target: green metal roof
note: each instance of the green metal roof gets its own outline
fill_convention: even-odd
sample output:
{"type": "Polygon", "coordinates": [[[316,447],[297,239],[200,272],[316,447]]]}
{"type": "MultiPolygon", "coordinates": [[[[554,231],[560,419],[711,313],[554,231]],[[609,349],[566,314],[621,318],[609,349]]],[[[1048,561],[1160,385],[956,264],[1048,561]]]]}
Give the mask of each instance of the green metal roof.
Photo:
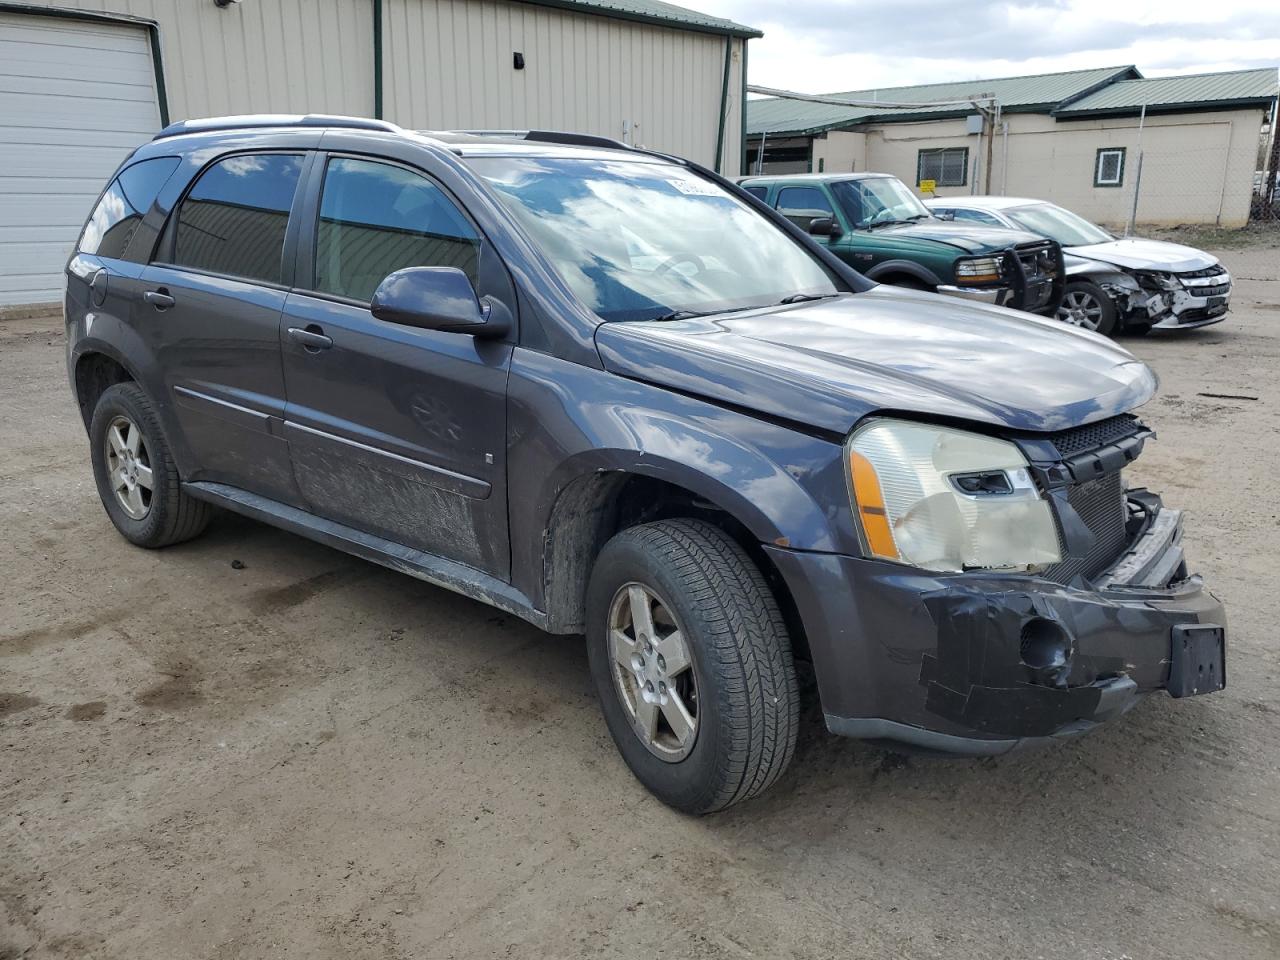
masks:
{"type": "Polygon", "coordinates": [[[656,0],[523,0],[536,5],[682,29],[747,38],[763,37],[762,31],[730,20],[703,14],[693,10],[656,0]]]}
{"type": "MultiPolygon", "coordinates": [[[[829,96],[854,100],[881,100],[902,103],[965,99],[982,95],[995,95],[1004,111],[1049,111],[1063,102],[1089,94],[1111,82],[1141,76],[1134,66],[1115,66],[1103,68],[1025,76],[927,84],[836,93],[829,96]]],[[[959,115],[973,112],[962,107],[923,107],[917,110],[855,106],[847,107],[778,98],[748,100],[748,135],[804,135],[857,124],[873,118],[882,122],[959,115]]]]}
{"type": "Polygon", "coordinates": [[[1275,67],[1219,73],[1127,80],[1111,84],[1087,96],[1058,108],[1054,113],[1061,117],[1093,116],[1111,114],[1137,114],[1144,104],[1150,109],[1167,110],[1210,106],[1220,108],[1270,104],[1280,93],[1280,72],[1275,67]]]}

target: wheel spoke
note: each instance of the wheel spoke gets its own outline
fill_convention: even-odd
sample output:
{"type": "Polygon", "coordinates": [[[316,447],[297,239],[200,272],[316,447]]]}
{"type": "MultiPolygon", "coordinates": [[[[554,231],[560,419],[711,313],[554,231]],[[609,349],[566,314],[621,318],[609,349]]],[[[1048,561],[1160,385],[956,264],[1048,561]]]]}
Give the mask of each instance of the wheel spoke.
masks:
{"type": "Polygon", "coordinates": [[[129,433],[126,442],[127,449],[132,453],[136,455],[139,451],[141,440],[141,433],[135,424],[129,424],[129,433]]]}
{"type": "Polygon", "coordinates": [[[636,651],[636,644],[622,631],[615,628],[610,631],[610,644],[614,660],[630,672],[634,672],[634,666],[632,658],[636,651]]]}
{"type": "Polygon", "coordinates": [[[113,491],[123,491],[127,488],[127,483],[122,465],[111,470],[109,477],[111,482],[111,487],[113,491]]]}
{"type": "Polygon", "coordinates": [[[643,588],[637,585],[631,585],[628,591],[631,616],[636,640],[641,643],[654,640],[654,632],[652,616],[651,597],[643,588]]]}
{"type": "Polygon", "coordinates": [[[670,689],[668,698],[666,703],[662,705],[662,712],[681,747],[685,746],[694,731],[695,720],[688,711],[681,697],[674,689],[670,689]]]}
{"type": "Polygon", "coordinates": [[[641,692],[636,694],[635,707],[635,726],[638,734],[646,744],[652,743],[656,734],[657,721],[659,709],[657,704],[646,699],[641,692]]]}
{"type": "Polygon", "coordinates": [[[131,510],[140,516],[145,510],[145,505],[142,498],[141,488],[135,487],[128,491],[127,500],[129,506],[131,510]]]}
{"type": "Polygon", "coordinates": [[[681,632],[677,630],[655,643],[657,650],[665,662],[665,673],[669,680],[689,668],[690,663],[681,632]]]}
{"type": "Polygon", "coordinates": [[[109,428],[108,435],[108,440],[113,452],[117,456],[121,456],[127,449],[126,442],[117,425],[113,425],[109,428]]]}
{"type": "Polygon", "coordinates": [[[143,488],[149,491],[153,489],[153,475],[152,470],[148,467],[138,464],[137,467],[137,477],[136,481],[139,487],[143,488]]]}

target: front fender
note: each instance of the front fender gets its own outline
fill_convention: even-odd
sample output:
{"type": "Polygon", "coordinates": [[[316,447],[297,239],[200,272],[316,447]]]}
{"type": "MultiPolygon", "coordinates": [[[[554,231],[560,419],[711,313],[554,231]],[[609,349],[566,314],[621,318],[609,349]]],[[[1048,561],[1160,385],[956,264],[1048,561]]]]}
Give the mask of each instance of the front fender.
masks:
{"type": "Polygon", "coordinates": [[[906,274],[912,276],[931,287],[935,287],[943,282],[942,278],[927,268],[914,261],[901,259],[892,259],[881,262],[866,272],[867,278],[881,282],[881,277],[898,274],[906,274]]]}
{"type": "Polygon", "coordinates": [[[672,391],[530,351],[518,350],[513,359],[509,389],[509,481],[513,581],[530,597],[542,596],[543,552],[556,503],[565,490],[582,478],[600,474],[632,474],[667,481],[733,515],[758,541],[811,551],[858,552],[840,445],[781,425],[672,391]]]}

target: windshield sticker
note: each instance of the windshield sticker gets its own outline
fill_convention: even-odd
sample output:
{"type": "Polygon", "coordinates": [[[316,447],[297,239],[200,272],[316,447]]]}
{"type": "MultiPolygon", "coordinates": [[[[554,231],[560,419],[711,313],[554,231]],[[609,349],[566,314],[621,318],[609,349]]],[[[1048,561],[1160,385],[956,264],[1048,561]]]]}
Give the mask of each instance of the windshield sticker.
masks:
{"type": "Polygon", "coordinates": [[[706,180],[692,178],[687,180],[668,179],[668,182],[683,194],[697,196],[722,196],[721,190],[714,184],[706,180]]]}

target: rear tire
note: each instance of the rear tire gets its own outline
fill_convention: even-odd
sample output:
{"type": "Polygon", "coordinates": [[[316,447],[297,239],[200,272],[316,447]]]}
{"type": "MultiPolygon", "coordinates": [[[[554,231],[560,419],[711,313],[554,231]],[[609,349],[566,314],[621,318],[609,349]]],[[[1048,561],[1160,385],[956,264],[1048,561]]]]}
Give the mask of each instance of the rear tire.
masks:
{"type": "Polygon", "coordinates": [[[1062,302],[1057,311],[1056,318],[1062,322],[1108,336],[1112,335],[1116,328],[1117,312],[1115,304],[1108,294],[1098,284],[1085,280],[1076,280],[1068,283],[1062,302]]]}
{"type": "Polygon", "coordinates": [[[91,458],[99,495],[110,519],[120,533],[133,543],[146,548],[159,548],[191,539],[205,530],[213,509],[205,502],[193,499],[182,491],[180,477],[150,400],[135,382],[123,382],[111,386],[99,397],[90,424],[91,458]]]}
{"type": "Polygon", "coordinates": [[[764,577],[743,549],[720,529],[703,521],[676,519],[637,526],[619,533],[605,545],[594,566],[587,594],[588,654],[606,722],[621,754],[637,778],[662,801],[686,813],[701,814],[719,810],[762,793],[778,779],[794,755],[799,723],[799,694],[790,640],[783,618],[764,577]],[[683,653],[674,652],[673,638],[682,642],[683,653]]]}

